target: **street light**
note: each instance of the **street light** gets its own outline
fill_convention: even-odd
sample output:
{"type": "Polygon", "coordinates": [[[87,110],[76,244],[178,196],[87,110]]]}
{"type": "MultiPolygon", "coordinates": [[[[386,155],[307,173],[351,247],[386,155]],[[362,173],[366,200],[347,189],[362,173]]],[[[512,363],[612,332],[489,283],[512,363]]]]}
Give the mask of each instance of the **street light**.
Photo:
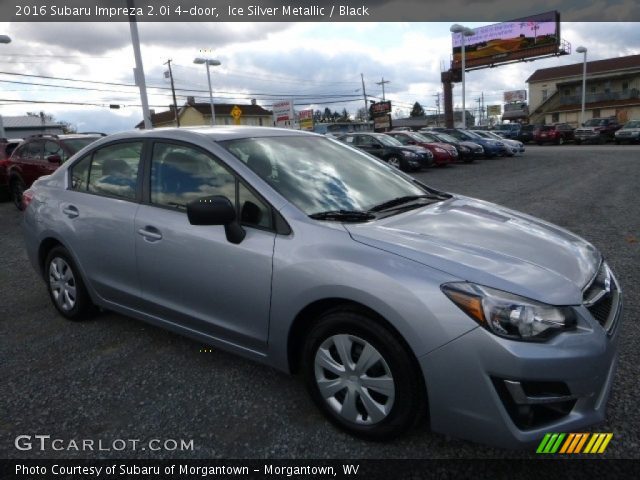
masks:
{"type": "Polygon", "coordinates": [[[585,118],[585,109],[586,87],[586,75],[587,53],[587,47],[579,46],[576,50],[577,53],[583,53],[583,69],[582,88],[581,111],[581,122],[580,120],[581,125],[584,124],[585,118]]]}
{"type": "Polygon", "coordinates": [[[219,60],[199,57],[194,59],[195,64],[206,64],[207,77],[209,89],[210,96],[211,118],[211,125],[214,126],[215,124],[215,112],[213,99],[212,92],[211,80],[210,75],[210,66],[218,66],[222,64],[219,60]]]}
{"type": "Polygon", "coordinates": [[[466,128],[466,116],[465,93],[465,37],[473,36],[475,33],[472,29],[458,24],[455,24],[450,27],[450,32],[455,33],[461,33],[461,68],[462,90],[462,124],[463,128],[466,128]]]}
{"type": "Polygon", "coordinates": [[[7,44],[11,42],[11,38],[7,35],[0,35],[0,43],[7,44]]]}

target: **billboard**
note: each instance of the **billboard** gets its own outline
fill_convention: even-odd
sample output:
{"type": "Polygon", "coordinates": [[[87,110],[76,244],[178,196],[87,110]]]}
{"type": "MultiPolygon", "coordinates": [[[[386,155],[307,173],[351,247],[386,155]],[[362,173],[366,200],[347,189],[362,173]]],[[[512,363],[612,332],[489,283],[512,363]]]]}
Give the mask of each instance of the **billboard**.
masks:
{"type": "Polygon", "coordinates": [[[313,131],[314,127],[313,112],[312,108],[307,110],[303,110],[299,112],[299,125],[301,130],[313,131]]]}
{"type": "MultiPolygon", "coordinates": [[[[474,35],[465,37],[465,68],[470,69],[504,63],[534,57],[559,53],[560,47],[560,17],[558,11],[552,11],[507,22],[477,28],[473,29],[474,35]]],[[[452,69],[461,69],[461,49],[462,33],[452,33],[453,56],[452,69]]]]}
{"type": "Polygon", "coordinates": [[[294,107],[293,100],[282,100],[274,102],[273,107],[273,117],[274,125],[280,127],[290,127],[294,122],[294,107]]]}
{"type": "Polygon", "coordinates": [[[487,108],[487,115],[490,116],[500,116],[501,114],[501,105],[488,105],[487,108]]]}
{"type": "Polygon", "coordinates": [[[526,90],[516,90],[514,91],[507,91],[503,92],[503,97],[504,103],[523,102],[527,100],[527,94],[526,90]]]}

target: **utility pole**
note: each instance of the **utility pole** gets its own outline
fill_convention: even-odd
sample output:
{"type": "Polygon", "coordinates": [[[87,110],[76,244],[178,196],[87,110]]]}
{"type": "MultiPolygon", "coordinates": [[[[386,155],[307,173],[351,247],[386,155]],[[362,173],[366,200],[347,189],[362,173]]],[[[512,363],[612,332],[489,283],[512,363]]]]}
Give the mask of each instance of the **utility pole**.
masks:
{"type": "MultiPolygon", "coordinates": [[[[485,108],[484,99],[484,94],[485,93],[481,92],[481,109],[482,107],[481,114],[482,118],[484,119],[485,108]]],[[[488,116],[487,114],[487,118],[488,120],[488,116]]],[[[487,122],[488,124],[488,121],[487,122]]]]}
{"type": "Polygon", "coordinates": [[[434,96],[436,97],[436,126],[439,126],[440,105],[440,93],[438,92],[433,95],[434,96]]]}
{"type": "Polygon", "coordinates": [[[362,73],[361,72],[361,77],[363,94],[365,111],[365,120],[368,125],[369,117],[369,111],[367,103],[367,98],[366,94],[364,78],[362,73]]]}
{"type": "Polygon", "coordinates": [[[390,83],[390,81],[385,81],[384,78],[383,76],[381,82],[376,82],[377,85],[381,85],[382,87],[382,93],[383,101],[386,101],[385,94],[385,84],[390,83]]]}
{"type": "MultiPolygon", "coordinates": [[[[139,87],[143,114],[143,120],[145,129],[149,130],[152,129],[152,125],[149,108],[144,71],[142,60],[137,26],[137,22],[135,14],[130,14],[129,19],[130,31],[136,66],[134,70],[134,76],[136,85],[139,87]]],[[[130,12],[135,11],[133,0],[127,0],[127,4],[130,12]]]]}
{"type": "Polygon", "coordinates": [[[172,59],[168,59],[165,65],[168,65],[168,69],[170,80],[172,92],[174,108],[174,111],[175,119],[177,127],[180,127],[179,115],[178,114],[177,103],[175,91],[174,82],[172,74],[171,63],[172,59]]]}

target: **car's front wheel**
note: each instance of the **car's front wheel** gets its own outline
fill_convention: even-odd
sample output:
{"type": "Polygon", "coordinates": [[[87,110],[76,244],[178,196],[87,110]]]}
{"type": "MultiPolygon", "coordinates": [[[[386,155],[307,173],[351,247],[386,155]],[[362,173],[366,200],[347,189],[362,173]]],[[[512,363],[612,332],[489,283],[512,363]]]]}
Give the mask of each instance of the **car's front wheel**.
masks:
{"type": "Polygon", "coordinates": [[[387,163],[391,166],[395,168],[400,169],[402,170],[404,166],[403,163],[402,159],[397,156],[393,155],[387,158],[387,163]]]}
{"type": "Polygon", "coordinates": [[[392,332],[374,320],[359,313],[348,311],[335,311],[322,317],[307,337],[303,352],[304,371],[306,384],[312,398],[324,414],[335,424],[354,435],[372,440],[383,440],[395,437],[410,428],[425,411],[424,390],[419,372],[406,348],[392,332]]]}
{"type": "Polygon", "coordinates": [[[45,272],[48,289],[51,300],[58,311],[66,318],[72,320],[83,320],[90,316],[93,311],[93,306],[82,279],[78,270],[69,253],[65,248],[59,246],[52,249],[49,253],[45,261],[45,272]]]}

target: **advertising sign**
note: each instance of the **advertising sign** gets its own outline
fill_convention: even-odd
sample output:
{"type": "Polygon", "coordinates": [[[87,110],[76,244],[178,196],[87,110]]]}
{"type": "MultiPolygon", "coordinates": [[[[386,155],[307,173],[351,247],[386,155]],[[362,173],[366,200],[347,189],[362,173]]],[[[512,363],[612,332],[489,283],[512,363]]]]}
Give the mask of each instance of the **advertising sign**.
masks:
{"type": "Polygon", "coordinates": [[[371,112],[373,116],[386,114],[391,112],[391,102],[389,101],[384,101],[382,102],[378,102],[371,105],[371,112]]]}
{"type": "Polygon", "coordinates": [[[275,125],[280,127],[284,127],[291,126],[294,122],[294,113],[293,108],[294,108],[292,100],[283,100],[274,102],[273,107],[273,120],[275,125]]]}
{"type": "MultiPolygon", "coordinates": [[[[477,28],[473,30],[475,35],[465,37],[465,65],[466,69],[499,64],[527,58],[558,53],[560,45],[560,14],[556,11],[552,11],[511,21],[477,28]]],[[[457,69],[461,68],[461,49],[462,33],[452,33],[453,57],[452,68],[457,69]]]]}
{"type": "Polygon", "coordinates": [[[501,105],[488,105],[487,108],[487,115],[490,116],[500,116],[501,114],[501,105]]]}
{"type": "Polygon", "coordinates": [[[299,112],[299,125],[301,130],[313,131],[314,126],[313,117],[313,112],[312,108],[307,110],[303,110],[299,112]]]}
{"type": "Polygon", "coordinates": [[[513,91],[505,91],[503,94],[504,103],[523,102],[527,100],[527,94],[526,90],[517,90],[513,91]]]}

